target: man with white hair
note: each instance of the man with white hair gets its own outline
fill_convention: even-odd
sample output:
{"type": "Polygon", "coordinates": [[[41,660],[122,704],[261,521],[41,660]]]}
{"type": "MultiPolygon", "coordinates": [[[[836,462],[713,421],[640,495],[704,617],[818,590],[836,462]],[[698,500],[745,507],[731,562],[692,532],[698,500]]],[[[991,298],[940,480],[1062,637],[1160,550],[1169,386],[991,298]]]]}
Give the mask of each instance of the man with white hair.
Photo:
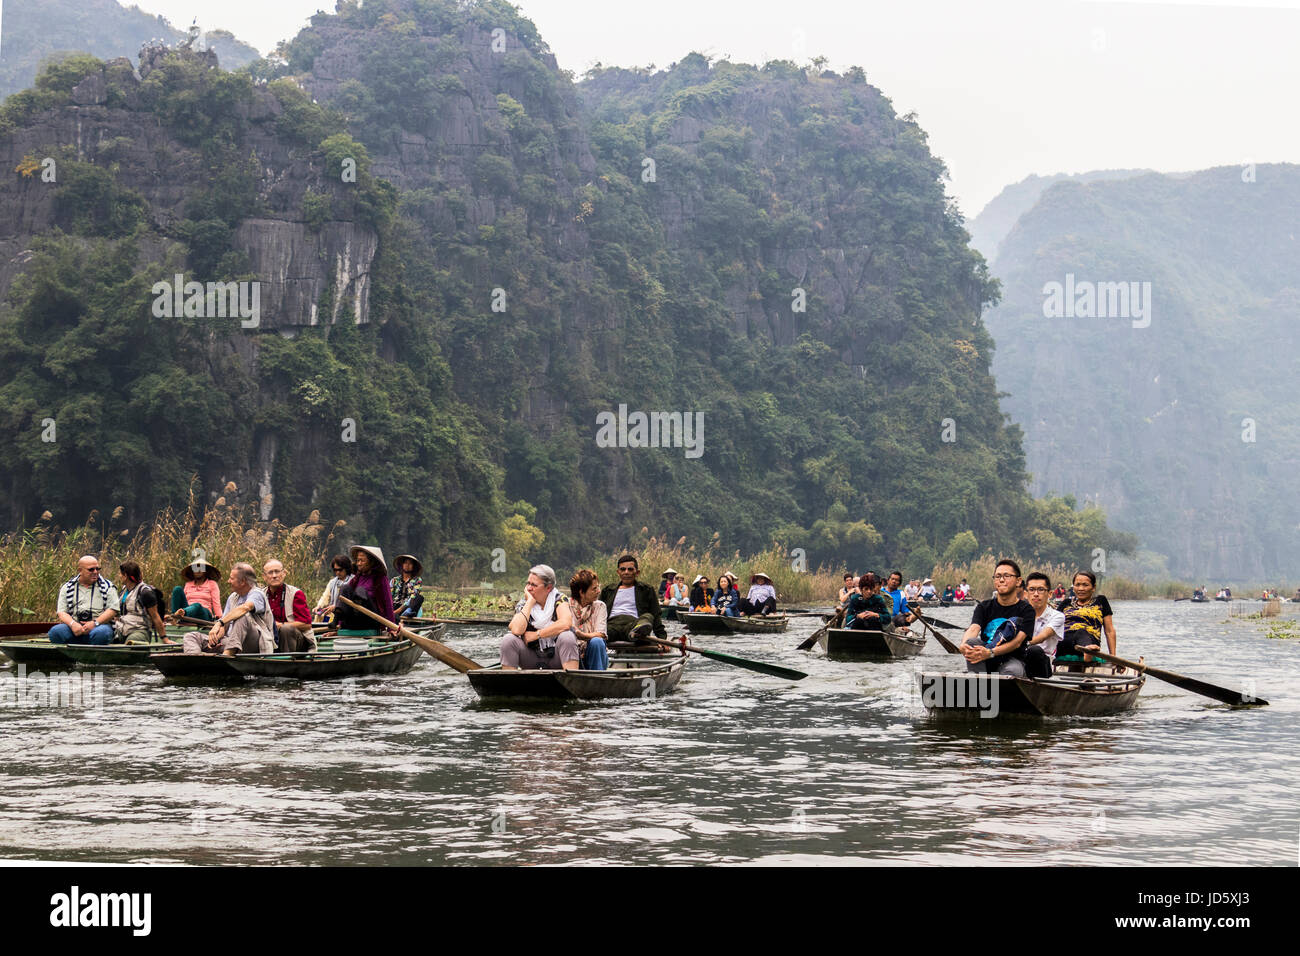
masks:
{"type": "Polygon", "coordinates": [[[556,669],[577,670],[579,666],[579,651],[577,639],[572,628],[572,616],[567,597],[555,589],[555,573],[550,566],[538,565],[530,569],[525,589],[526,595],[518,604],[509,626],[509,633],[503,637],[500,647],[501,669],[506,670],[529,669],[556,669]]]}
{"type": "Polygon", "coordinates": [[[60,622],[47,633],[51,643],[106,644],[112,643],[114,636],[112,622],[117,615],[120,599],[117,590],[100,572],[100,563],[94,555],[84,555],[78,561],[78,573],[63,584],[57,597],[56,612],[60,622]]]}
{"type": "Polygon", "coordinates": [[[232,566],[228,581],[231,591],[221,615],[206,636],[197,631],[185,635],[183,650],[186,654],[221,653],[226,656],[235,656],[240,653],[274,653],[275,622],[265,593],[256,586],[257,581],[256,572],[250,564],[241,561],[232,566]]]}

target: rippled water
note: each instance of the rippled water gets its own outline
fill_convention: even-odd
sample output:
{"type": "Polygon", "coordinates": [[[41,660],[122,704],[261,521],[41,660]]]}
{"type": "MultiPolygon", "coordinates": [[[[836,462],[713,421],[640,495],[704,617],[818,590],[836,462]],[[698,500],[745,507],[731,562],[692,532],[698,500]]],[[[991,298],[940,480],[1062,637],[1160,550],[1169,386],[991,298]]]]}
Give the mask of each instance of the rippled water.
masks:
{"type": "MultiPolygon", "coordinates": [[[[960,669],[932,640],[921,658],[891,663],[843,663],[793,649],[820,622],[803,617],[782,635],[701,638],[700,645],[796,667],[811,675],[795,684],[693,657],[675,694],[658,700],[513,709],[480,704],[465,679],[427,657],[407,676],[331,683],[251,683],[234,687],[173,686],[149,669],[106,670],[102,711],[0,707],[0,855],[11,858],[210,863],[708,863],[717,862],[920,863],[1289,864],[1296,861],[1300,834],[1300,640],[1268,640],[1266,622],[1227,621],[1224,606],[1166,602],[1114,602],[1120,654],[1235,688],[1251,678],[1269,707],[1237,711],[1150,678],[1134,712],[1106,719],[938,724],[925,718],[914,689],[916,671],[960,669]]],[[[484,664],[495,660],[496,634],[487,628],[450,628],[448,643],[484,664]]],[[[968,609],[940,609],[943,619],[967,624],[968,609]]]]}

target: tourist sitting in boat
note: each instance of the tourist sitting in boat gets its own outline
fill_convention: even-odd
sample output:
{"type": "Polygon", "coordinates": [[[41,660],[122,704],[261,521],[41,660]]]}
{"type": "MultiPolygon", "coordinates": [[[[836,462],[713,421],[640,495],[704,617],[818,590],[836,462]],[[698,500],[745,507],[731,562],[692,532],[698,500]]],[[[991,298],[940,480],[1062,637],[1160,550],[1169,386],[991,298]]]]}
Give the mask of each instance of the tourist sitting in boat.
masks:
{"type": "Polygon", "coordinates": [[[671,588],[673,582],[678,572],[674,569],[670,568],[663,572],[658,588],[658,594],[661,604],[667,601],[671,588]]]}
{"type": "Polygon", "coordinates": [[[283,563],[273,557],[264,564],[263,573],[266,583],[265,591],[273,617],[277,651],[288,653],[312,651],[317,650],[317,641],[312,629],[312,616],[304,592],[286,582],[283,563]]]}
{"type": "Polygon", "coordinates": [[[607,625],[609,640],[623,642],[652,634],[665,640],[667,636],[661,617],[660,601],[654,588],[638,581],[639,565],[636,557],[630,554],[622,554],[616,564],[619,582],[606,585],[599,594],[606,606],[609,614],[607,625]]]}
{"type": "Polygon", "coordinates": [[[937,594],[932,578],[926,578],[922,584],[919,597],[923,600],[932,601],[937,599],[937,594]]]}
{"type": "Polygon", "coordinates": [[[740,613],[741,598],[733,576],[729,573],[725,573],[719,576],[718,585],[713,598],[714,612],[721,615],[731,617],[738,617],[740,613]]]}
{"type": "Polygon", "coordinates": [[[1058,585],[1052,595],[1052,599],[1054,603],[1062,601],[1066,599],[1066,591],[1063,585],[1058,585]]]}
{"type": "Polygon", "coordinates": [[[842,609],[847,603],[849,599],[856,591],[856,586],[857,578],[851,573],[845,573],[843,577],[843,584],[837,595],[836,610],[842,609]]]}
{"type": "Polygon", "coordinates": [[[691,610],[697,612],[709,612],[713,610],[712,604],[713,602],[714,590],[708,586],[710,582],[708,578],[702,575],[697,575],[692,584],[690,595],[691,610]]]}
{"type": "Polygon", "coordinates": [[[909,604],[920,599],[920,582],[913,578],[904,588],[903,591],[904,598],[909,604]]]}
{"type": "Polygon", "coordinates": [[[390,584],[392,603],[396,617],[418,617],[424,600],[422,592],[422,563],[414,555],[403,554],[396,557],[395,563],[400,573],[392,578],[390,584]]]}
{"type": "Polygon", "coordinates": [[[950,584],[945,586],[941,600],[944,602],[952,602],[955,598],[955,591],[952,585],[950,584]]]}
{"type": "MultiPolygon", "coordinates": [[[[377,546],[358,546],[351,547],[349,552],[354,568],[353,576],[339,588],[339,598],[345,597],[390,622],[396,622],[392,601],[386,563],[381,549],[377,546]]],[[[340,631],[373,631],[376,625],[373,619],[340,602],[337,611],[336,620],[340,631]]]]}
{"type": "Polygon", "coordinates": [[[591,569],[580,569],[570,580],[570,607],[573,620],[573,631],[579,643],[581,667],[585,670],[608,670],[607,635],[608,607],[599,599],[600,588],[597,576],[591,569]]]}
{"type": "Polygon", "coordinates": [[[548,565],[537,565],[530,569],[525,587],[525,595],[517,605],[507,633],[500,642],[501,670],[551,670],[556,669],[575,670],[579,668],[579,648],[568,599],[555,588],[555,573],[548,565]]]}
{"type": "Polygon", "coordinates": [[[887,585],[880,593],[893,602],[893,622],[896,627],[903,628],[916,620],[916,614],[912,612],[900,587],[902,582],[902,575],[900,571],[894,570],[889,575],[887,585]]]}
{"type": "Polygon", "coordinates": [[[157,588],[143,582],[141,569],[137,561],[127,560],[118,565],[123,587],[121,594],[117,616],[113,623],[116,642],[149,642],[154,639],[161,641],[166,639],[165,624],[160,613],[163,606],[163,596],[157,588]]]}
{"type": "Polygon", "coordinates": [[[1064,615],[1064,631],[1057,649],[1057,656],[1075,655],[1089,651],[1101,649],[1101,639],[1104,631],[1108,652],[1112,655],[1116,653],[1117,642],[1111,607],[1106,596],[1095,594],[1096,578],[1092,571],[1077,571],[1073,581],[1073,598],[1064,601],[1058,608],[1064,615]]]}
{"type": "Polygon", "coordinates": [[[170,598],[171,618],[173,622],[180,623],[182,617],[211,622],[215,620],[222,610],[219,584],[220,572],[218,568],[202,559],[196,559],[185,566],[182,573],[186,584],[173,587],[170,598]]]}
{"type": "Polygon", "coordinates": [[[892,601],[880,593],[881,584],[879,579],[874,573],[868,572],[859,578],[857,591],[851,595],[845,606],[843,626],[848,629],[875,630],[883,630],[892,620],[892,601]]]}
{"type": "Polygon", "coordinates": [[[331,561],[332,576],[318,600],[313,611],[314,620],[328,624],[334,622],[339,591],[353,573],[353,566],[350,557],[345,554],[336,554],[331,561]]]}
{"type": "Polygon", "coordinates": [[[776,611],[776,593],[769,575],[762,572],[757,572],[752,575],[748,595],[740,604],[740,612],[746,616],[753,615],[765,616],[776,611]]]}
{"type": "Polygon", "coordinates": [[[963,578],[955,590],[954,599],[958,601],[963,601],[970,597],[970,590],[966,580],[963,578]]]}
{"type": "Polygon", "coordinates": [[[56,612],[59,622],[48,633],[49,642],[57,644],[111,644],[114,637],[112,623],[118,612],[119,596],[115,587],[100,574],[100,565],[96,556],[86,555],[78,559],[78,573],[63,584],[56,597],[56,612]]]}
{"type": "Polygon", "coordinates": [[[1041,572],[1031,572],[1025,580],[1026,599],[1035,611],[1034,630],[1025,654],[1025,669],[1028,677],[1043,678],[1052,676],[1054,655],[1061,636],[1064,632],[1064,614],[1049,604],[1051,585],[1049,577],[1041,572]]]}
{"type": "Polygon", "coordinates": [[[684,575],[677,573],[668,591],[667,599],[663,604],[683,609],[690,609],[689,594],[686,587],[684,575]]]}
{"type": "Polygon", "coordinates": [[[267,654],[275,652],[275,624],[266,595],[258,586],[256,572],[250,564],[240,562],[232,566],[228,580],[231,590],[222,613],[208,632],[193,631],[184,635],[183,652],[187,654],[211,653],[234,657],[240,653],[267,654]]]}
{"type": "Polygon", "coordinates": [[[975,605],[971,624],[964,634],[962,652],[966,659],[968,672],[1000,673],[1023,678],[1026,673],[1024,661],[1027,641],[1034,631],[1035,612],[1031,605],[1018,597],[1021,587],[1021,570],[1013,560],[1003,558],[995,567],[993,584],[996,595],[975,605]]]}

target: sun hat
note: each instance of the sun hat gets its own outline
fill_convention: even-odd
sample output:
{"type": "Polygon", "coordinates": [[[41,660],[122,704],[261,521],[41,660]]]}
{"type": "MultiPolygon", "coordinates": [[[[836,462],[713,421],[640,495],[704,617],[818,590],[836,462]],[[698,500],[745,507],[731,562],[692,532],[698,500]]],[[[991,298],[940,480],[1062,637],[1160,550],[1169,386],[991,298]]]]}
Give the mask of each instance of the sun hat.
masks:
{"type": "Polygon", "coordinates": [[[354,563],[358,552],[364,552],[374,560],[378,562],[381,571],[386,575],[387,573],[387,566],[381,548],[377,546],[361,545],[354,545],[349,549],[349,553],[354,563]]]}
{"type": "Polygon", "coordinates": [[[422,563],[418,558],[413,555],[407,554],[399,554],[395,559],[395,567],[400,571],[402,560],[411,560],[415,565],[415,570],[411,573],[418,575],[422,573],[422,563]]]}

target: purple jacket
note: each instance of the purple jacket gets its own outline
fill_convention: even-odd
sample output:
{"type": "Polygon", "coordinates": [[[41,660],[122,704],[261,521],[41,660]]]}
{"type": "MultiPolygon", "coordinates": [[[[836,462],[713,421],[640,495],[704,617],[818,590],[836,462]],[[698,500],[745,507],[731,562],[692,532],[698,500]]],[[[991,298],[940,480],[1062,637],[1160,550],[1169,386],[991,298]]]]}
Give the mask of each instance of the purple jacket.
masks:
{"type": "Polygon", "coordinates": [[[355,589],[360,594],[364,594],[372,603],[379,614],[389,621],[395,621],[391,593],[387,577],[381,570],[364,576],[358,574],[355,578],[355,589]]]}

